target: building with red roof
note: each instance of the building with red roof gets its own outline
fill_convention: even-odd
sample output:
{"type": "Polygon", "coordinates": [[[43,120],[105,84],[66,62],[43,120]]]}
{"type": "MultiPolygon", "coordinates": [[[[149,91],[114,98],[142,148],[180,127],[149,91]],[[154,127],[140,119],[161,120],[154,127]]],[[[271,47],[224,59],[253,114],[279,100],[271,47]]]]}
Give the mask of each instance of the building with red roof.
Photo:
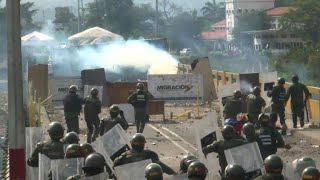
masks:
{"type": "Polygon", "coordinates": [[[226,25],[225,20],[222,20],[216,23],[211,26],[211,31],[202,32],[201,35],[201,39],[205,41],[211,46],[212,46],[214,50],[224,50],[226,47],[227,46],[226,41],[226,25]]]}

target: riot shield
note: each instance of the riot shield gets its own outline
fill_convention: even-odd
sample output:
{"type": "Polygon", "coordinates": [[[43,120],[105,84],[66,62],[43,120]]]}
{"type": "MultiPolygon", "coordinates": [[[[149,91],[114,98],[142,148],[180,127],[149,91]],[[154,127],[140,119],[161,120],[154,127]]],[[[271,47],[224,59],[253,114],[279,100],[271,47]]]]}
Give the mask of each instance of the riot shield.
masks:
{"type": "Polygon", "coordinates": [[[218,160],[215,153],[211,153],[207,155],[207,159],[203,154],[202,149],[206,146],[213,143],[215,141],[221,137],[217,136],[218,134],[219,136],[219,129],[217,121],[217,116],[215,112],[210,112],[200,121],[198,121],[194,123],[194,128],[197,147],[198,151],[199,159],[202,163],[204,163],[209,171],[207,177],[208,180],[219,178],[218,170],[220,169],[218,160]]]}
{"type": "Polygon", "coordinates": [[[105,173],[101,173],[97,175],[88,177],[85,177],[85,180],[108,180],[109,178],[108,174],[104,172],[105,173]]]}
{"type": "Polygon", "coordinates": [[[52,160],[51,162],[52,180],[64,180],[73,175],[78,174],[82,174],[82,166],[84,159],[82,158],[74,158],[70,159],[66,159],[52,160]]]}
{"type": "Polygon", "coordinates": [[[117,105],[124,113],[124,114],[126,121],[130,124],[135,124],[135,113],[134,108],[131,104],[125,103],[121,104],[114,104],[117,105]]]}
{"type": "Polygon", "coordinates": [[[223,120],[222,121],[222,125],[224,125],[223,113],[224,107],[223,100],[229,97],[232,97],[234,92],[234,91],[239,90],[240,90],[240,83],[234,83],[232,84],[225,85],[219,86],[218,87],[218,94],[220,109],[220,115],[223,120]]]}
{"type": "Polygon", "coordinates": [[[263,162],[259,148],[257,143],[253,141],[253,143],[246,144],[244,145],[229,149],[224,151],[226,159],[228,164],[237,164],[243,167],[247,174],[248,175],[253,176],[257,176],[263,174],[264,174],[263,162]]]}
{"type": "Polygon", "coordinates": [[[48,177],[51,165],[51,161],[46,155],[42,154],[39,153],[39,180],[48,180],[48,177]]]}
{"type": "Polygon", "coordinates": [[[289,162],[285,162],[287,163],[284,163],[282,174],[285,178],[285,179],[290,180],[299,180],[301,178],[299,174],[298,173],[294,171],[294,165],[289,162]]]}
{"type": "Polygon", "coordinates": [[[188,180],[187,174],[186,173],[184,174],[177,175],[173,175],[169,176],[163,178],[166,180],[188,180]]]}
{"type": "Polygon", "coordinates": [[[92,143],[92,145],[96,152],[99,153],[104,156],[105,159],[107,164],[113,173],[114,173],[114,171],[112,167],[114,166],[113,162],[109,156],[104,149],[101,139],[101,137],[97,138],[95,142],[92,143]]]}
{"type": "Polygon", "coordinates": [[[124,152],[130,149],[130,141],[129,141],[126,133],[118,123],[116,126],[115,126],[101,137],[101,139],[103,146],[104,149],[111,159],[112,160],[113,160],[117,157],[118,157],[124,152]]]}
{"type": "Polygon", "coordinates": [[[113,169],[115,169],[115,173],[118,180],[141,180],[145,179],[145,168],[152,162],[149,158],[148,160],[145,160],[127,164],[125,164],[121,166],[117,166],[113,169]]]}
{"type": "Polygon", "coordinates": [[[273,86],[277,81],[277,72],[270,72],[266,73],[263,73],[260,75],[262,80],[262,85],[261,89],[262,89],[261,93],[261,97],[266,101],[265,111],[263,112],[271,112],[271,99],[267,96],[267,92],[272,90],[273,86]]]}
{"type": "MultiPolygon", "coordinates": [[[[26,134],[26,161],[27,163],[27,159],[30,158],[33,151],[34,150],[37,143],[45,140],[45,136],[46,132],[44,128],[40,127],[27,127],[25,132],[26,134]]],[[[38,179],[39,172],[39,168],[35,167],[31,167],[27,165],[26,166],[26,179],[29,180],[33,180],[38,179]]]]}

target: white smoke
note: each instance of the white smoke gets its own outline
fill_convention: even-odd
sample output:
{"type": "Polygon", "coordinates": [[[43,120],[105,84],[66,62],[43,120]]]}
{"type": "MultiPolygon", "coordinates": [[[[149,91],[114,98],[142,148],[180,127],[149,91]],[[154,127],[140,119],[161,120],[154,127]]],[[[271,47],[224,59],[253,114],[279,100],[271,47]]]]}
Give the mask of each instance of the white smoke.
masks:
{"type": "Polygon", "coordinates": [[[129,40],[127,41],[119,41],[108,44],[101,47],[94,47],[90,46],[81,48],[77,50],[74,54],[67,54],[70,58],[53,59],[54,63],[60,64],[57,68],[59,72],[65,72],[76,69],[82,71],[80,70],[99,68],[104,68],[107,73],[113,73],[125,75],[130,76],[129,72],[123,72],[125,68],[132,68],[136,72],[142,73],[146,72],[149,74],[177,74],[177,69],[178,61],[166,51],[159,49],[147,43],[142,40],[129,40]]]}

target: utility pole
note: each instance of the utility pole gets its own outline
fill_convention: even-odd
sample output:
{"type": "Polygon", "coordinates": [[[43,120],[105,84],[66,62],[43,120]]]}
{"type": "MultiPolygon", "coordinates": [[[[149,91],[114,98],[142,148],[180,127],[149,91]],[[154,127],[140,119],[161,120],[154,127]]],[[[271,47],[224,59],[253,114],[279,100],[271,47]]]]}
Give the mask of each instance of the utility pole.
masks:
{"type": "Polygon", "coordinates": [[[159,18],[158,20],[159,13],[158,2],[158,0],[156,0],[156,12],[155,27],[155,36],[157,39],[158,35],[158,22],[159,18]]]}
{"type": "Polygon", "coordinates": [[[81,19],[80,10],[80,0],[77,0],[78,4],[78,32],[80,32],[81,19]]]}
{"type": "Polygon", "coordinates": [[[6,0],[7,12],[7,45],[8,61],[7,59],[8,67],[8,125],[9,137],[8,135],[9,143],[9,152],[10,180],[22,180],[26,178],[25,163],[25,116],[23,106],[23,91],[22,64],[21,45],[21,41],[20,8],[20,0],[6,0]]]}

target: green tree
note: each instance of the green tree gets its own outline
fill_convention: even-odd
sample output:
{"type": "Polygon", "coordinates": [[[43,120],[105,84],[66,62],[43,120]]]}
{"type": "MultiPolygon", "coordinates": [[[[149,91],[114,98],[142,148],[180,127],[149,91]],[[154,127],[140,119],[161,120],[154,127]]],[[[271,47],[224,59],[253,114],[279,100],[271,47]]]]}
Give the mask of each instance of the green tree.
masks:
{"type": "Polygon", "coordinates": [[[287,14],[283,15],[280,21],[281,26],[284,31],[293,33],[299,36],[303,39],[307,41],[310,41],[313,48],[318,47],[320,42],[320,20],[319,16],[320,8],[320,1],[318,0],[299,0],[287,14]]]}
{"type": "Polygon", "coordinates": [[[217,4],[215,0],[212,0],[212,2],[206,2],[204,7],[201,10],[201,11],[203,14],[203,15],[209,22],[214,23],[222,20],[225,19],[225,7],[223,3],[221,3],[217,4]]]}
{"type": "Polygon", "coordinates": [[[295,2],[297,1],[295,0],[275,0],[275,7],[283,7],[290,6],[295,2]]]}
{"type": "Polygon", "coordinates": [[[32,2],[21,3],[21,10],[20,8],[21,14],[21,19],[22,29],[21,31],[22,35],[29,33],[38,29],[40,28],[35,24],[34,24],[33,20],[33,16],[37,13],[38,10],[36,9],[34,9],[34,3],[32,2]]]}
{"type": "Polygon", "coordinates": [[[74,14],[70,11],[69,7],[56,7],[55,10],[55,18],[53,22],[55,24],[56,28],[56,30],[64,31],[68,33],[75,33],[77,28],[77,19],[74,14]]]}

